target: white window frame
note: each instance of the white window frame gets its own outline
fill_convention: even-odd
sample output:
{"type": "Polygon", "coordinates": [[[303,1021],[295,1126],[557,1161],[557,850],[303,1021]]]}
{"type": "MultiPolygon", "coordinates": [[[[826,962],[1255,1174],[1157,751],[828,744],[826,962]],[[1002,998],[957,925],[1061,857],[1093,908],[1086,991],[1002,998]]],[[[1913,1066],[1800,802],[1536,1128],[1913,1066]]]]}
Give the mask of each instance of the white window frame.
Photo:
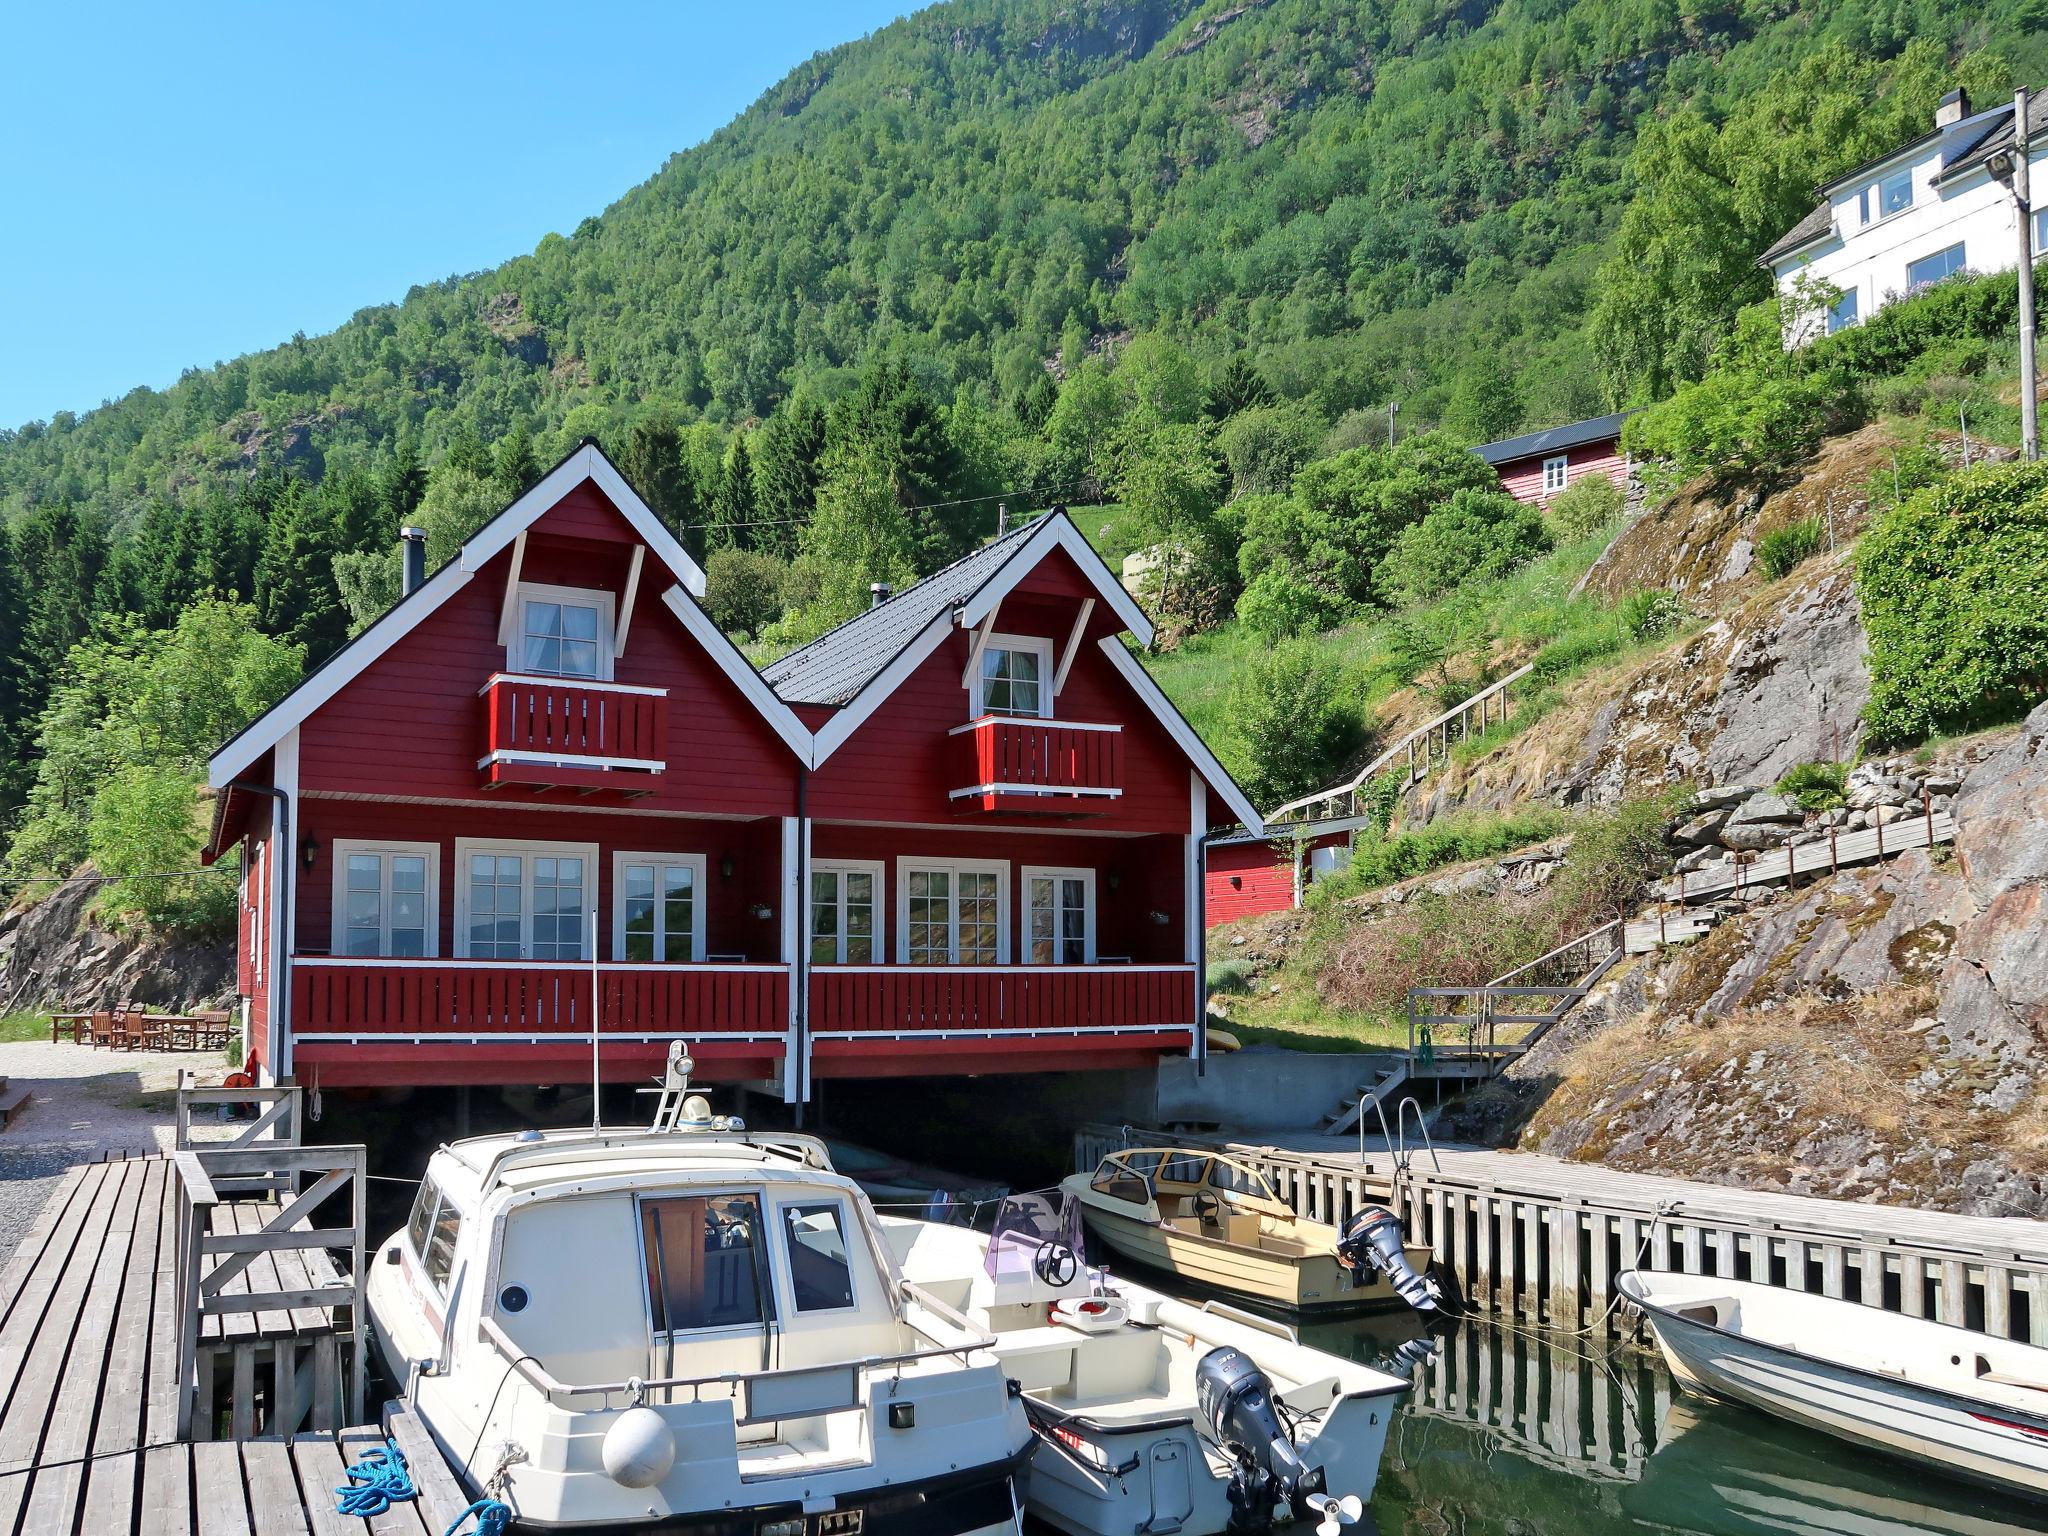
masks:
{"type": "Polygon", "coordinates": [[[589,680],[563,674],[530,671],[524,664],[525,616],[528,603],[535,601],[597,608],[600,619],[598,642],[598,671],[594,681],[609,682],[613,679],[614,648],[616,631],[616,596],[608,590],[579,588],[521,581],[517,590],[511,635],[506,648],[508,673],[524,677],[558,678],[571,683],[589,680]]]}
{"type": "Polygon", "coordinates": [[[1547,457],[1542,461],[1542,494],[1549,496],[1559,494],[1566,488],[1569,480],[1569,454],[1560,454],[1547,457]],[[1552,472],[1554,468],[1556,472],[1554,484],[1552,472]]]}
{"type": "Polygon", "coordinates": [[[1852,285],[1842,290],[1836,302],[1828,307],[1825,317],[1825,332],[1831,335],[1858,323],[1859,289],[1852,285]]]}
{"type": "Polygon", "coordinates": [[[783,1257],[775,1267],[779,1307],[786,1308],[784,1316],[791,1326],[813,1318],[834,1319],[860,1310],[866,1298],[866,1286],[856,1244],[855,1219],[843,1197],[836,1193],[804,1192],[777,1199],[773,1206],[773,1238],[783,1257]],[[789,1212],[800,1207],[833,1206],[840,1235],[846,1253],[850,1299],[846,1304],[830,1307],[801,1307],[795,1294],[794,1257],[789,1251],[793,1241],[789,1231],[789,1212]]]}
{"type": "MultiPolygon", "coordinates": [[[[839,930],[836,937],[838,957],[830,962],[816,961],[812,964],[879,964],[885,962],[889,954],[886,938],[888,909],[886,867],[881,860],[813,859],[810,864],[810,874],[828,873],[843,876],[854,873],[868,874],[873,882],[873,959],[867,962],[848,961],[846,957],[846,887],[843,878],[839,881],[837,903],[839,930]]],[[[815,897],[807,890],[804,911],[803,953],[808,956],[815,938],[814,917],[815,897]]]]}
{"type": "MultiPolygon", "coordinates": [[[[522,858],[520,937],[520,955],[517,962],[500,957],[489,957],[505,963],[524,963],[532,960],[533,888],[533,858],[538,857],[581,857],[586,861],[586,915],[589,901],[595,899],[599,865],[599,846],[595,843],[577,843],[502,838],[460,837],[455,840],[453,951],[455,958],[470,959],[468,863],[472,854],[515,854],[522,858]]],[[[579,961],[542,961],[546,964],[591,964],[587,952],[579,961]]]]}
{"type": "Polygon", "coordinates": [[[1946,280],[1967,269],[1967,241],[1958,240],[1915,259],[1906,261],[1906,295],[1915,294],[1946,280]],[[1912,274],[1915,267],[1953,253],[1957,256],[1956,265],[1940,276],[1915,280],[1912,274]]]}
{"type": "MultiPolygon", "coordinates": [[[[612,897],[611,914],[613,925],[612,960],[626,962],[626,866],[634,864],[690,868],[693,872],[693,893],[690,942],[691,960],[683,963],[701,963],[706,955],[706,912],[708,893],[708,857],[701,853],[615,851],[612,857],[612,897]]],[[[657,911],[657,931],[664,941],[668,936],[662,928],[662,918],[657,911]]],[[[680,962],[656,960],[647,963],[672,965],[680,962]]],[[[661,899],[657,890],[658,907],[661,899]]]]}
{"type": "Polygon", "coordinates": [[[997,877],[997,911],[996,915],[997,965],[1010,964],[1010,925],[1011,885],[1009,861],[899,855],[895,867],[896,895],[894,903],[898,936],[895,950],[898,964],[910,965],[910,874],[917,871],[947,871],[955,876],[948,964],[959,966],[959,916],[957,876],[962,873],[994,873],[997,877]]]}
{"type": "Polygon", "coordinates": [[[1909,212],[1917,200],[1917,188],[1914,183],[1913,166],[1909,165],[1878,178],[1874,184],[1872,202],[1877,222],[1909,212]],[[1906,195],[1905,202],[1897,208],[1889,209],[1885,208],[1885,190],[1887,185],[1904,180],[1906,195]]]}
{"type": "Polygon", "coordinates": [[[989,717],[984,698],[985,669],[989,656],[996,651],[1027,651],[1035,654],[1039,662],[1040,709],[1036,717],[1010,714],[992,717],[1006,719],[1053,718],[1054,645],[1051,638],[997,633],[991,633],[982,649],[971,680],[971,719],[989,717]]]}
{"type": "Polygon", "coordinates": [[[1091,965],[1097,962],[1097,935],[1098,913],[1096,871],[1087,868],[1026,865],[1020,871],[1020,896],[1018,918],[1018,952],[1024,963],[1066,965],[1072,962],[1056,960],[1045,962],[1036,960],[1032,953],[1032,883],[1035,879],[1080,880],[1085,886],[1084,931],[1084,957],[1081,963],[1091,965]]]}
{"type": "Polygon", "coordinates": [[[426,867],[425,939],[422,958],[438,958],[440,844],[395,840],[353,838],[334,840],[331,845],[332,875],[332,898],[330,954],[337,958],[394,958],[390,953],[390,857],[423,857],[426,867]],[[347,957],[344,947],[347,929],[347,866],[350,856],[373,853],[385,859],[380,890],[384,919],[380,932],[380,947],[377,957],[347,957]]]}

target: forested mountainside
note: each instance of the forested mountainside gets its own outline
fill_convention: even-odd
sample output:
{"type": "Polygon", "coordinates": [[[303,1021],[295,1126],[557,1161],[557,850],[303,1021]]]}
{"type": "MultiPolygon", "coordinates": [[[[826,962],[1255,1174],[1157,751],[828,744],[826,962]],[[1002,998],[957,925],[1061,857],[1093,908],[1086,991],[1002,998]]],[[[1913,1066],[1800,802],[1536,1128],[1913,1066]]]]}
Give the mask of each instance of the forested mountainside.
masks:
{"type": "MultiPolygon", "coordinates": [[[[710,566],[713,616],[762,651],[806,640],[862,603],[869,580],[912,580],[985,536],[998,503],[1111,502],[1083,521],[1106,555],[1166,548],[1151,600],[1175,636],[1232,623],[1256,645],[1416,603],[1597,532],[1614,509],[1540,522],[1506,499],[1462,445],[1665,395],[1702,374],[1742,308],[1769,291],[1755,255],[1809,208],[1814,182],[1920,132],[1940,94],[1962,82],[1984,101],[2048,67],[2045,0],[1875,0],[1689,8],[1656,0],[1434,4],[1402,0],[951,0],[816,58],[610,208],[495,270],[424,286],[325,335],[189,372],[178,384],[0,434],[0,817],[5,889],[75,866],[177,872],[189,863],[191,792],[207,750],[396,596],[395,529],[422,522],[436,561],[578,439],[594,436],[710,566]],[[1394,401],[1403,442],[1384,447],[1394,401]]],[[[217,919],[219,880],[206,900],[116,895],[155,922],[217,919]]],[[[1226,758],[1266,792],[1299,790],[1270,776],[1225,737],[1226,758]]]]}

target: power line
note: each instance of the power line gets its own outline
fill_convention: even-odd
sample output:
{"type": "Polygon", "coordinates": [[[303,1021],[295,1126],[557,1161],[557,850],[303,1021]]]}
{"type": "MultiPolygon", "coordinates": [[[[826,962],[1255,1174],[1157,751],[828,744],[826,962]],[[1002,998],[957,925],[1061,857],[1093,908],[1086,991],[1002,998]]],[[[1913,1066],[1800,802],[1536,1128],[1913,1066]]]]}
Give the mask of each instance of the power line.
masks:
{"type": "MultiPolygon", "coordinates": [[[[1026,497],[1084,488],[1092,482],[1082,480],[1043,486],[1023,487],[977,496],[930,503],[912,504],[898,509],[905,512],[942,509],[984,502],[1026,497]]],[[[702,522],[691,525],[700,528],[749,528],[804,525],[813,520],[810,516],[769,519],[754,519],[737,522],[702,522]]]]}

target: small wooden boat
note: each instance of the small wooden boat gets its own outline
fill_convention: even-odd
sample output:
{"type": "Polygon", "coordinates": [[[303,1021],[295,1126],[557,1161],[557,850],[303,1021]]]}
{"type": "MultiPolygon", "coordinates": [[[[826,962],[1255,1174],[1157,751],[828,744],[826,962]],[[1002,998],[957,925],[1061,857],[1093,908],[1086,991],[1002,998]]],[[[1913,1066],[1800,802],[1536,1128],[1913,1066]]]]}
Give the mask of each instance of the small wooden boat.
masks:
{"type": "Polygon", "coordinates": [[[1713,1277],[1631,1271],[1617,1277],[1622,1293],[1645,1313],[1670,1368],[1681,1384],[1710,1397],[1731,1400],[1942,1472],[2032,1499],[2048,1499],[2048,1350],[1811,1293],[1713,1277]]]}
{"type": "Polygon", "coordinates": [[[1255,1167],[1224,1154],[1189,1148],[1138,1148],[1111,1154],[1093,1172],[1068,1177],[1060,1188],[1079,1205],[1088,1229],[1121,1256],[1195,1285],[1272,1307],[1305,1313],[1362,1310],[1405,1303],[1425,1312],[1435,1310],[1436,1288],[1425,1276],[1432,1251],[1400,1241],[1398,1223],[1385,1211],[1364,1211],[1344,1230],[1296,1216],[1255,1167]]]}

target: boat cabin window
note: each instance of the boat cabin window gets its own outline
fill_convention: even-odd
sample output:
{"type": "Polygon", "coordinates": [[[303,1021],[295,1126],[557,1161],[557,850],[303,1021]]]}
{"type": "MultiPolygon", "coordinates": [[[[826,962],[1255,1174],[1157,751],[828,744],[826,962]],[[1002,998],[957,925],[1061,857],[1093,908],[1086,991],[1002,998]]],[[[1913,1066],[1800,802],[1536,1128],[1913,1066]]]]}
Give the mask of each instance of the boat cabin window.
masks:
{"type": "Polygon", "coordinates": [[[1238,1195],[1269,1200],[1274,1198],[1273,1191],[1262,1174],[1219,1160],[1212,1164],[1209,1181],[1212,1188],[1227,1195],[1238,1195]]]}
{"type": "Polygon", "coordinates": [[[414,1255],[423,1260],[439,1194],[438,1188],[431,1176],[423,1176],[407,1225],[407,1238],[414,1255]]]}
{"type": "Polygon", "coordinates": [[[1158,1169],[1156,1177],[1159,1182],[1189,1185],[1200,1185],[1206,1180],[1210,1160],[1205,1154],[1179,1153],[1167,1157],[1158,1169]]]}
{"type": "Polygon", "coordinates": [[[843,1217],[838,1201],[783,1206],[792,1295],[797,1312],[810,1312],[851,1307],[854,1303],[851,1267],[845,1241],[843,1217]]]}
{"type": "Polygon", "coordinates": [[[439,1202],[423,1259],[426,1276],[435,1287],[445,1292],[448,1283],[463,1213],[444,1197],[439,1202]]]}
{"type": "Polygon", "coordinates": [[[640,1204],[649,1306],[657,1333],[761,1325],[772,1311],[767,1294],[767,1276],[761,1260],[762,1219],[758,1198],[747,1193],[646,1199],[640,1204]]]}
{"type": "Polygon", "coordinates": [[[1125,1158],[1113,1156],[1104,1160],[1091,1182],[1091,1189],[1115,1199],[1141,1204],[1147,1203],[1153,1197],[1147,1180],[1131,1166],[1125,1158]]]}

